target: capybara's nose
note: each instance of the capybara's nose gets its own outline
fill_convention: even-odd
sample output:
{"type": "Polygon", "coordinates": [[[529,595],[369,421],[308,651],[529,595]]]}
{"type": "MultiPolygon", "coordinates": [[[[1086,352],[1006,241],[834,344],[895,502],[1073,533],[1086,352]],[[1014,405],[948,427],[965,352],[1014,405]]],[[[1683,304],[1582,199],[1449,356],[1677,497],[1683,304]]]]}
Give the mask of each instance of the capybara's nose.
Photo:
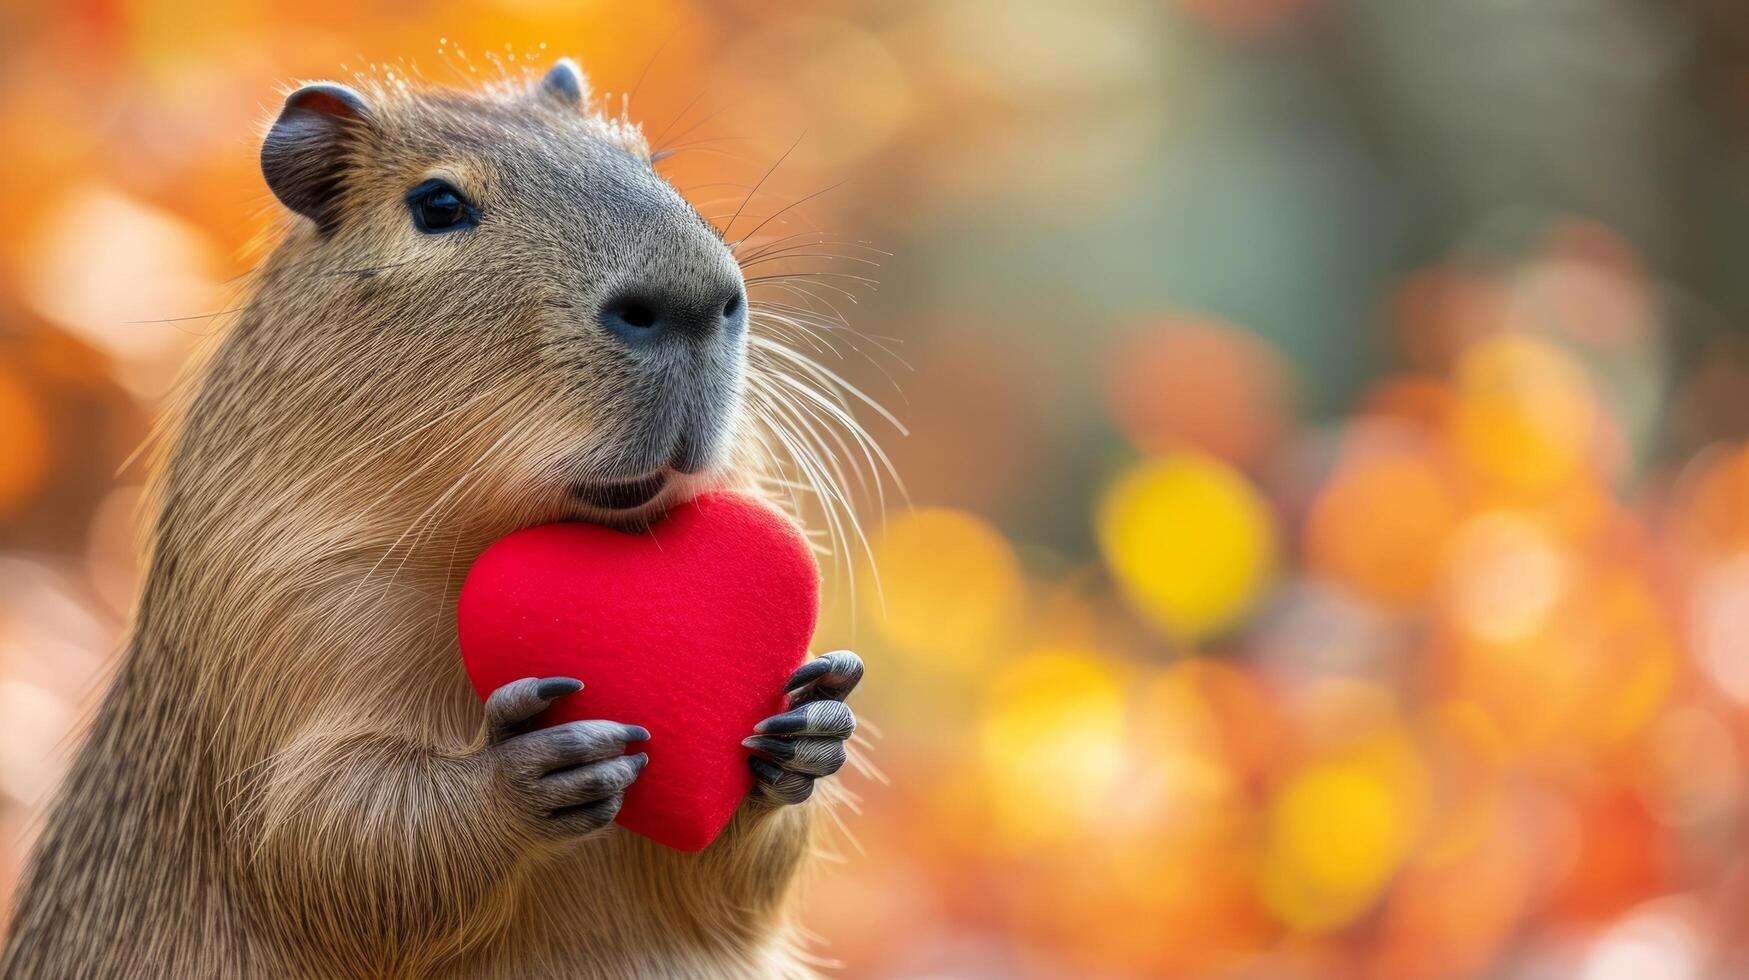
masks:
{"type": "Polygon", "coordinates": [[[616,295],[603,305],[599,319],[608,332],[630,345],[641,346],[711,338],[720,333],[733,334],[745,328],[746,302],[742,285],[736,282],[713,288],[680,290],[669,288],[633,288],[616,295]]]}

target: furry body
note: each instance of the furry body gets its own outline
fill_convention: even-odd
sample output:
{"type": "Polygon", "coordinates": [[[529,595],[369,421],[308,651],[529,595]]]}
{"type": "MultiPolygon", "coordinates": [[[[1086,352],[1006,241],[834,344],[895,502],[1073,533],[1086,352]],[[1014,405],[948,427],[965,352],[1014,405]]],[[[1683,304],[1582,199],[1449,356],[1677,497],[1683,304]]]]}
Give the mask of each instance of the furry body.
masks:
{"type": "MultiPolygon", "coordinates": [[[[500,535],[545,520],[598,516],[576,488],[666,472],[662,494],[622,520],[635,520],[706,484],[744,481],[751,463],[738,427],[746,340],[730,326],[653,349],[622,344],[595,327],[597,310],[630,287],[722,305],[704,290],[742,287],[735,262],[717,234],[654,172],[637,131],[587,112],[587,86],[562,64],[536,91],[420,92],[394,87],[293,94],[264,151],[264,168],[279,197],[305,214],[255,277],[247,305],[193,381],[161,458],[147,572],[130,642],[48,819],[19,892],[0,977],[773,977],[808,973],[783,907],[808,845],[809,807],[747,804],[716,844],[698,855],[671,851],[608,826],[556,828],[518,797],[463,674],[454,637],[455,594],[470,560],[500,535]],[[406,189],[437,176],[466,193],[484,216],[466,235],[421,235],[408,226],[406,189]]],[[[789,773],[777,803],[805,798],[812,778],[789,773]]]]}

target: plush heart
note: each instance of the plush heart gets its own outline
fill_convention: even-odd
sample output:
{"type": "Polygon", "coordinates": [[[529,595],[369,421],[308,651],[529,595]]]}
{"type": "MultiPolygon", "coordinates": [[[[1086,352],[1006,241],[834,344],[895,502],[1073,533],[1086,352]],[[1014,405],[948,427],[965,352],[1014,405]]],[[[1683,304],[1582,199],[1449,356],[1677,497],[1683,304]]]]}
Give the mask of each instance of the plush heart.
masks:
{"type": "Polygon", "coordinates": [[[528,676],[569,676],[584,681],[584,690],[555,702],[538,720],[544,726],[579,719],[606,719],[647,727],[649,762],[626,796],[616,822],[661,843],[686,851],[702,850],[720,833],[753,785],[742,743],[757,722],[785,708],[782,684],[805,657],[818,613],[818,570],[807,542],[787,519],[745,496],[712,492],[678,506],[648,532],[632,534],[584,523],[556,523],[517,531],[489,547],[472,566],[460,594],[457,629],[468,676],[482,699],[503,684],[528,676]]]}

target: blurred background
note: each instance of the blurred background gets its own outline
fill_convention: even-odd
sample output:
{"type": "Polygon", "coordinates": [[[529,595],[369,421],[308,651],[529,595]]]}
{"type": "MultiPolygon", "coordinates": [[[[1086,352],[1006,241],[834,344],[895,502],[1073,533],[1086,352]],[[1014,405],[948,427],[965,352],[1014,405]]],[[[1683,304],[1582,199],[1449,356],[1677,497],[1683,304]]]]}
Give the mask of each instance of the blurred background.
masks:
{"type": "Polygon", "coordinates": [[[804,893],[805,920],[846,977],[1582,978],[1644,980],[1749,976],[1749,275],[1749,8],[1724,0],[972,0],[779,4],[703,0],[300,3],[85,0],[0,7],[0,904],[2,908],[77,721],[122,638],[135,584],[140,468],[127,466],[190,348],[211,331],[275,209],[255,165],[259,134],[293,80],[393,72],[450,85],[537,72],[559,53],[580,59],[603,102],[679,153],[661,166],[708,216],[795,246],[754,296],[849,320],[818,354],[907,427],[861,413],[907,486],[857,494],[867,544],[836,548],[820,648],[855,647],[871,665],[857,710],[882,732],[871,757],[888,778],[848,777],[863,802],[804,893]]]}

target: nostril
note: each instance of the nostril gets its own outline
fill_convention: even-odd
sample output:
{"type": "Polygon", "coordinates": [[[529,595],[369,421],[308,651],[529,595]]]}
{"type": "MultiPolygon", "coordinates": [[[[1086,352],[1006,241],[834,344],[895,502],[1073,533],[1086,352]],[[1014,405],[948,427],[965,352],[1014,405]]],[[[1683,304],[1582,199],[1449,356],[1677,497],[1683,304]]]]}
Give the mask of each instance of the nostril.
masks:
{"type": "Polygon", "coordinates": [[[653,326],[657,319],[655,311],[649,304],[638,300],[625,300],[609,308],[609,315],[629,326],[640,328],[648,328],[653,326]]]}
{"type": "Polygon", "coordinates": [[[740,294],[736,294],[729,299],[723,307],[723,316],[726,318],[732,318],[740,311],[742,303],[740,294]]]}

